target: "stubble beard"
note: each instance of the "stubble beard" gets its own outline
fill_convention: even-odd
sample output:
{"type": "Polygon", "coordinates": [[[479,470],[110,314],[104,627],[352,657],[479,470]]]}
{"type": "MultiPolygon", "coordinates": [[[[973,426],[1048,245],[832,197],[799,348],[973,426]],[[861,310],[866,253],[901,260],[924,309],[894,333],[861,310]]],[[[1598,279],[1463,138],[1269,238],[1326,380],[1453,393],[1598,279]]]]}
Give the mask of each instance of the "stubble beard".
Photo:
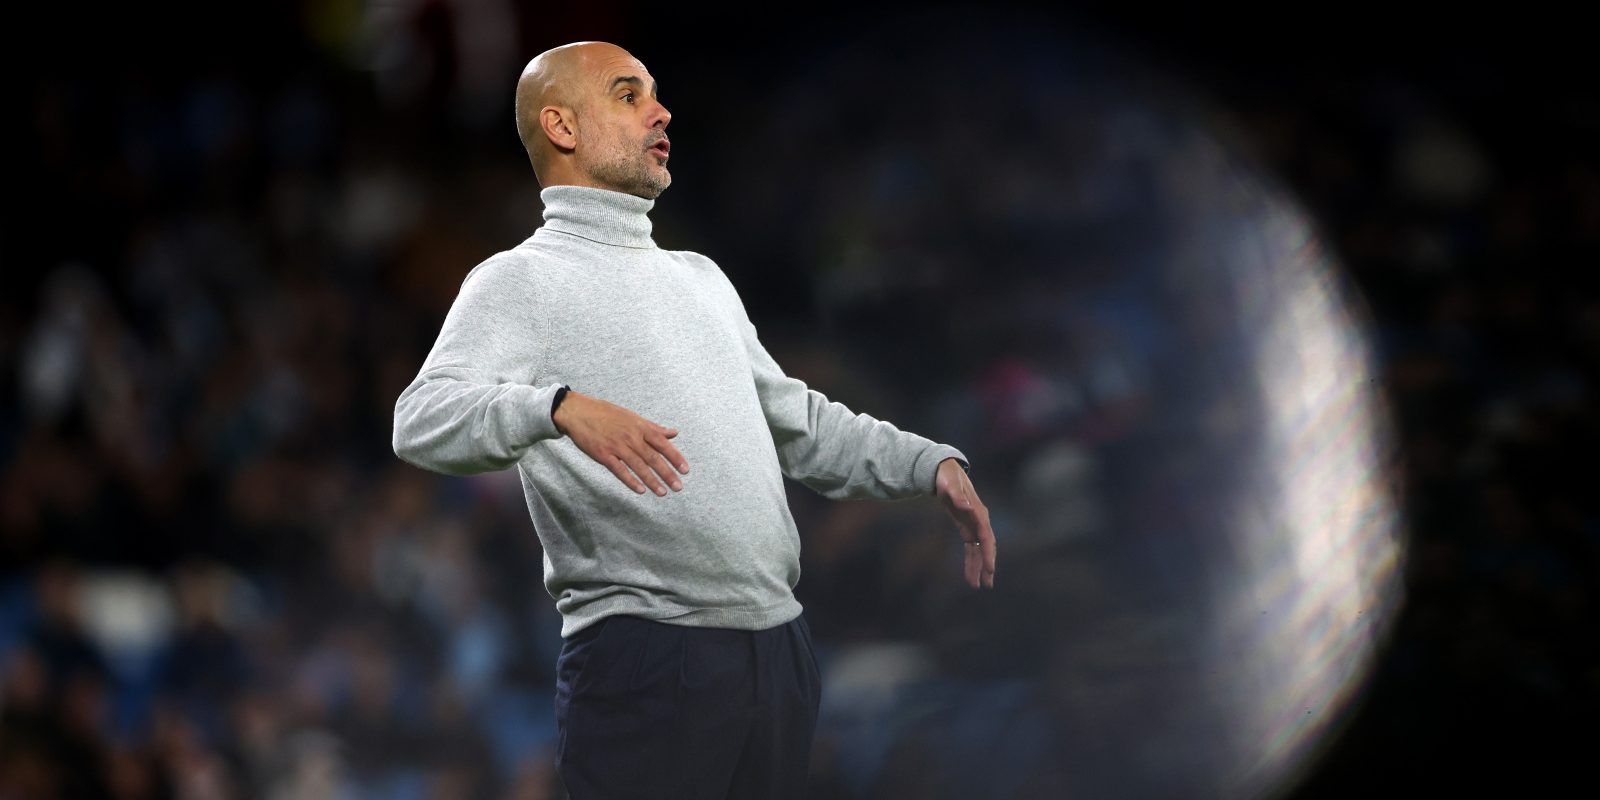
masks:
{"type": "Polygon", "coordinates": [[[665,166],[654,163],[656,157],[653,152],[643,149],[642,144],[620,140],[613,142],[605,156],[589,164],[588,174],[596,182],[623,192],[653,200],[659,197],[671,183],[671,177],[665,166]]]}

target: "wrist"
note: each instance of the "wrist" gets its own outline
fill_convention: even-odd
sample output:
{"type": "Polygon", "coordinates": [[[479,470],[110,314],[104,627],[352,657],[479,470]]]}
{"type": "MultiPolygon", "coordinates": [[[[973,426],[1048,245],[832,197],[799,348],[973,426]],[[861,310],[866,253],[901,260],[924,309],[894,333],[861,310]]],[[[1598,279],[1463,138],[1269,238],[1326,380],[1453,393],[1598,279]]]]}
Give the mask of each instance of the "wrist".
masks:
{"type": "Polygon", "coordinates": [[[566,430],[562,425],[558,416],[558,412],[570,393],[570,386],[562,385],[557,391],[552,401],[551,410],[551,419],[556,428],[563,436],[566,435],[566,430]]]}

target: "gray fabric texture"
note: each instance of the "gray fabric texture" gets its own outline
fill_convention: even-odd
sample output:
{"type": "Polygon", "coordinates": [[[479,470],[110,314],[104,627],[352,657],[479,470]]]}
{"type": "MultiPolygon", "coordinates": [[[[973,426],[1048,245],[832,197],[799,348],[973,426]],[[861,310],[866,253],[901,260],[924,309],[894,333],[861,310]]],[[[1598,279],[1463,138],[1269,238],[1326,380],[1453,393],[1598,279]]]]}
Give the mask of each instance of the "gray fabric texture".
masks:
{"type": "Polygon", "coordinates": [[[544,224],[518,246],[491,256],[468,272],[421,370],[395,403],[393,449],[406,462],[443,474],[468,475],[516,467],[544,554],[544,583],[563,617],[562,636],[569,636],[609,614],[625,613],[676,624],[756,630],[783,624],[802,612],[792,592],[800,577],[800,537],[786,501],[784,475],[831,499],[898,500],[933,494],[938,463],[950,456],[969,466],[962,452],[836,403],[784,372],[763,347],[734,286],[712,260],[695,252],[663,250],[652,239],[651,200],[595,187],[552,186],[542,190],[544,224]],[[563,383],[680,432],[672,441],[690,465],[681,492],[637,494],[558,431],[551,417],[551,402],[563,383]]]}

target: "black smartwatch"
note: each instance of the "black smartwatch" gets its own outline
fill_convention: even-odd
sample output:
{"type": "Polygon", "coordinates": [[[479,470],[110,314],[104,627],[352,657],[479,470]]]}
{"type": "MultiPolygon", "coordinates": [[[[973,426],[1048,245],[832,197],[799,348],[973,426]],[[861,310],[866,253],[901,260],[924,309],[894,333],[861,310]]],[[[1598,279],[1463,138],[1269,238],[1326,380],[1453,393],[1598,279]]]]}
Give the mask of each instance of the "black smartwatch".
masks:
{"type": "Polygon", "coordinates": [[[555,394],[553,399],[550,413],[552,422],[554,422],[554,414],[570,390],[570,386],[566,385],[562,385],[555,394]]]}

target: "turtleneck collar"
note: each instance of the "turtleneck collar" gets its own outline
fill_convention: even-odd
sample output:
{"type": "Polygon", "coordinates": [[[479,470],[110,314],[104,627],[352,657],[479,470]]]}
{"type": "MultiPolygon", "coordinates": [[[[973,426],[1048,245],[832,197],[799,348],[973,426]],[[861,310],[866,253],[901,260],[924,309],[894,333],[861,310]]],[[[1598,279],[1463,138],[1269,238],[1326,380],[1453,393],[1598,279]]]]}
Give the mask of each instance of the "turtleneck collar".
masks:
{"type": "Polygon", "coordinates": [[[612,245],[648,249],[657,247],[651,236],[652,224],[647,214],[656,201],[613,190],[573,185],[555,185],[542,189],[540,195],[544,208],[543,215],[545,228],[612,245]]]}

